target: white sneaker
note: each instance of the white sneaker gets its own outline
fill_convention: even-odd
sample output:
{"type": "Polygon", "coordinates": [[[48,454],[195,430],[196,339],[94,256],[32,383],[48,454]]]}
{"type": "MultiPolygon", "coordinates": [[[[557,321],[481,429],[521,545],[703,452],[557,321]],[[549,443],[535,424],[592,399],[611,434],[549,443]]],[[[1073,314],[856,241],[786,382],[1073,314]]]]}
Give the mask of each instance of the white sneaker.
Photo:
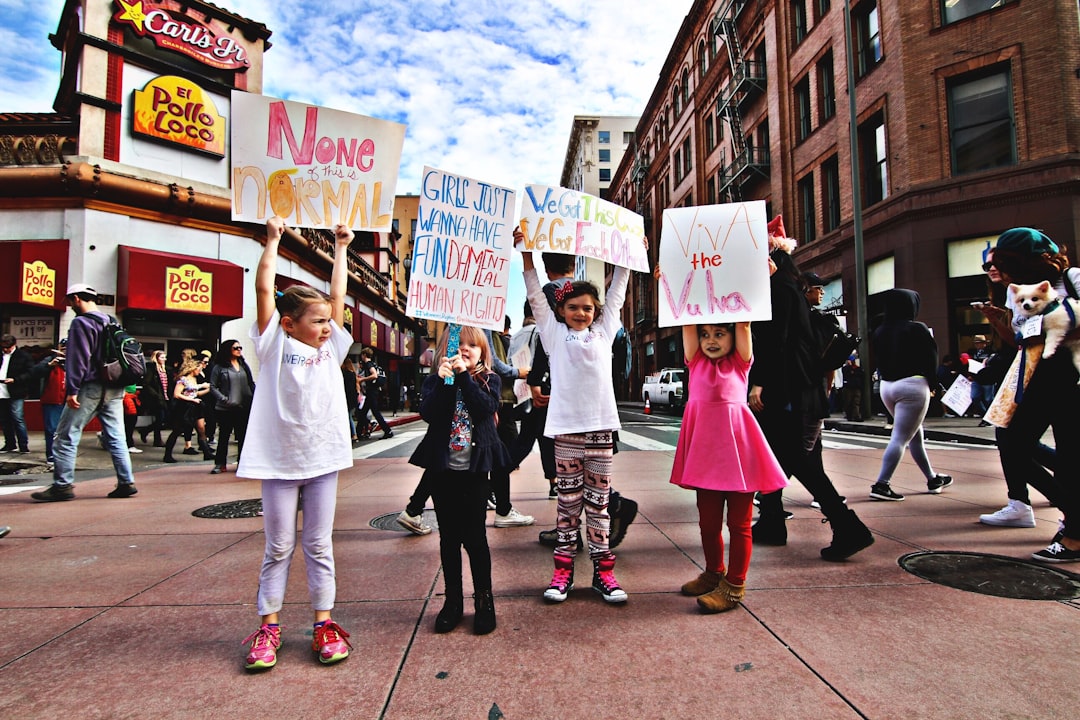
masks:
{"type": "Polygon", "coordinates": [[[1010,499],[1007,505],[994,513],[980,515],[979,519],[980,523],[996,526],[1031,528],[1037,526],[1031,506],[1020,501],[1010,499]]]}
{"type": "Polygon", "coordinates": [[[129,454],[140,454],[144,451],[136,447],[130,447],[128,448],[129,454]]]}
{"type": "Polygon", "coordinates": [[[523,514],[512,508],[506,515],[502,515],[496,514],[494,521],[494,527],[499,528],[534,525],[535,520],[533,516],[523,514]]]}
{"type": "Polygon", "coordinates": [[[423,522],[422,515],[412,516],[407,513],[404,509],[396,519],[397,523],[414,534],[419,535],[426,535],[432,533],[432,528],[423,522]]]}

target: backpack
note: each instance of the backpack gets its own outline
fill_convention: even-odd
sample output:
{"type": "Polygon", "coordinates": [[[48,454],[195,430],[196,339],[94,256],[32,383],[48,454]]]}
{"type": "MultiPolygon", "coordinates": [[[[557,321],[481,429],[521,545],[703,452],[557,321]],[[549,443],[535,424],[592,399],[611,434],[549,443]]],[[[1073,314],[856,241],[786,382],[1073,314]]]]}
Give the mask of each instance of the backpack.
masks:
{"type": "Polygon", "coordinates": [[[816,310],[811,310],[811,321],[820,346],[819,367],[822,372],[827,372],[841,368],[861,341],[859,337],[844,331],[839,325],[834,318],[816,310]]]}
{"type": "Polygon", "coordinates": [[[87,314],[82,317],[90,318],[99,323],[101,328],[95,355],[99,380],[107,387],[124,387],[141,383],[146,372],[146,362],[140,342],[126,331],[116,318],[110,315],[106,321],[93,314],[87,314]]]}
{"type": "Polygon", "coordinates": [[[386,389],[387,378],[384,370],[375,363],[374,368],[377,372],[377,376],[374,382],[375,388],[380,391],[386,389]]]}

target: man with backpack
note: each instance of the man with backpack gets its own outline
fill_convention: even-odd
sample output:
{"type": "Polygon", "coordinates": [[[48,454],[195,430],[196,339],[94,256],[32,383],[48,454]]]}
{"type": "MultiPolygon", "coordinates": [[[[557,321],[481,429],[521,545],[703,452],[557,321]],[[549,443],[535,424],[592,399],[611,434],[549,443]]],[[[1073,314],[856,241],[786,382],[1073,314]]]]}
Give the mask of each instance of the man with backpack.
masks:
{"type": "Polygon", "coordinates": [[[383,432],[382,439],[388,439],[393,437],[393,431],[381,413],[379,407],[379,395],[385,389],[386,377],[374,361],[374,351],[368,347],[364,347],[361,352],[362,366],[358,376],[363,385],[365,402],[360,412],[361,421],[365,423],[369,412],[383,432]]]}
{"type": "Polygon", "coordinates": [[[77,283],[67,288],[66,299],[76,315],[69,328],[66,357],[66,402],[59,421],[53,447],[54,463],[53,484],[45,490],[32,493],[31,498],[37,502],[53,502],[74,499],[73,486],[76,454],[84,427],[97,415],[102,426],[104,445],[111,455],[117,478],[117,486],[108,494],[108,498],[126,498],[137,494],[125,437],[123,402],[124,389],[102,381],[100,371],[103,358],[101,352],[102,337],[112,319],[97,307],[97,291],[86,283],[77,283]]]}

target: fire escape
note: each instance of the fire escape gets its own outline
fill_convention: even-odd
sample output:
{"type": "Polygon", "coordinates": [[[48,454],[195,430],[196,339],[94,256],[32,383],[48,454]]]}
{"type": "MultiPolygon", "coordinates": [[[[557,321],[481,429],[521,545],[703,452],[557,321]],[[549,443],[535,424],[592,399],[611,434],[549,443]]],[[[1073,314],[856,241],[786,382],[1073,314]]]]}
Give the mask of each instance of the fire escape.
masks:
{"type": "Polygon", "coordinates": [[[747,59],[739,37],[737,19],[749,0],[729,0],[718,9],[713,19],[714,34],[724,39],[732,72],[718,99],[718,111],[725,119],[729,126],[734,160],[721,170],[720,196],[722,201],[735,202],[742,200],[742,185],[756,176],[767,178],[769,174],[769,152],[767,147],[755,147],[744,134],[742,116],[750,102],[765,93],[767,84],[765,63],[747,59]]]}

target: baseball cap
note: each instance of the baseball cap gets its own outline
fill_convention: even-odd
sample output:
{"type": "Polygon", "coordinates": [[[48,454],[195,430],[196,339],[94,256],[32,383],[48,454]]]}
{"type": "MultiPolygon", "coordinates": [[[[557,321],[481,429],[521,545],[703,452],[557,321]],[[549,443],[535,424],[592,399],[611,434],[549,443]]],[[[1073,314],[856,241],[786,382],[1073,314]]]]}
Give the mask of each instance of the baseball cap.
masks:
{"type": "Polygon", "coordinates": [[[67,296],[83,293],[97,296],[98,292],[88,284],[84,283],[76,283],[69,286],[66,292],[67,296]]]}
{"type": "Polygon", "coordinates": [[[802,280],[807,287],[821,287],[825,285],[825,283],[819,275],[813,272],[804,272],[802,275],[802,280]]]}

